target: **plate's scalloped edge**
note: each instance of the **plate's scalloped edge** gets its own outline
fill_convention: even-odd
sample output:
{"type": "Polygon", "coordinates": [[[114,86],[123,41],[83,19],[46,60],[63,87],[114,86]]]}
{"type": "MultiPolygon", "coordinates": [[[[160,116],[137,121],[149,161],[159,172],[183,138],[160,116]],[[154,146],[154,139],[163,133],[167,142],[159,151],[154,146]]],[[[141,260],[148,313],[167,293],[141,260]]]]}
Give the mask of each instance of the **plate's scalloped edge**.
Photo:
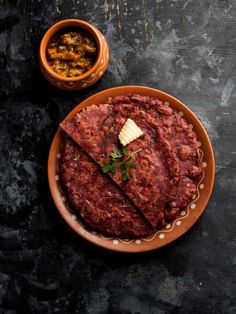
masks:
{"type": "MultiPolygon", "coordinates": [[[[191,208],[191,204],[192,206],[194,203],[195,207],[197,205],[195,204],[200,197],[200,193],[199,188],[200,184],[203,182],[205,175],[203,171],[203,175],[197,186],[197,197],[190,203],[189,203],[187,207],[186,207],[186,213],[182,216],[181,214],[172,222],[169,225],[171,225],[171,228],[165,229],[167,228],[164,228],[155,232],[153,236],[150,238],[142,238],[143,241],[149,241],[147,242],[154,240],[157,235],[160,234],[164,234],[173,231],[174,227],[178,224],[178,222],[183,220],[187,218],[189,216],[191,208]]],[[[182,214],[185,211],[181,211],[182,214]]],[[[165,237],[160,237],[163,238],[165,237]]],[[[168,226],[168,224],[166,225],[168,226]]]]}
{"type": "MultiPolygon", "coordinates": [[[[177,218],[166,226],[165,228],[158,230],[150,236],[143,238],[127,239],[123,239],[116,236],[107,236],[103,235],[97,231],[94,231],[87,228],[80,218],[80,215],[76,213],[69,205],[66,199],[65,194],[61,185],[60,177],[59,160],[61,157],[61,151],[56,154],[56,164],[57,174],[55,177],[56,183],[57,181],[57,186],[61,194],[61,199],[64,203],[64,207],[67,209],[67,214],[71,214],[71,219],[75,221],[81,225],[85,230],[91,233],[95,236],[99,237],[105,240],[111,240],[114,245],[118,245],[119,243],[126,244],[135,244],[139,245],[143,242],[150,242],[154,240],[159,234],[159,239],[161,240],[165,238],[165,234],[173,231],[176,226],[181,224],[183,219],[184,220],[190,215],[190,211],[196,209],[196,203],[200,197],[200,186],[204,186],[202,183],[205,177],[205,172],[203,171],[202,177],[197,185],[197,191],[196,196],[191,203],[189,203],[185,210],[182,210],[177,218]]],[[[199,149],[201,155],[199,160],[205,165],[204,169],[208,165],[203,160],[204,155],[203,150],[199,149]]]]}

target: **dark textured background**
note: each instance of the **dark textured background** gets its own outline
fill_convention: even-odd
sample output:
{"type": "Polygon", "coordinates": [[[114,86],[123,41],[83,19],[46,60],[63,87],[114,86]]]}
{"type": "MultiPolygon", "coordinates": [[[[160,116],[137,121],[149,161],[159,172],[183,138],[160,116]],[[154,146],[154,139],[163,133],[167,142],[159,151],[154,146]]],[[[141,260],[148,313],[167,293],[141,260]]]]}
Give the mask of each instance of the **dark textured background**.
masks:
{"type": "Polygon", "coordinates": [[[236,253],[236,207],[236,113],[235,109],[236,95],[236,0],[194,0],[90,1],[34,0],[15,1],[0,0],[0,176],[0,205],[0,313],[101,313],[128,314],[145,313],[236,313],[236,253]],[[214,192],[208,207],[196,225],[183,237],[167,247],[145,255],[124,255],[108,252],[93,246],[82,240],[61,220],[48,191],[46,168],[49,147],[58,124],[75,105],[93,93],[114,86],[126,84],[146,85],[166,91],[182,100],[198,115],[209,133],[214,146],[216,161],[216,180],[214,192]],[[110,46],[111,58],[109,68],[102,80],[92,87],[81,92],[67,92],[58,90],[47,83],[40,74],[37,59],[38,46],[46,29],[58,20],[71,17],[84,19],[95,25],[104,33],[110,46]]]}

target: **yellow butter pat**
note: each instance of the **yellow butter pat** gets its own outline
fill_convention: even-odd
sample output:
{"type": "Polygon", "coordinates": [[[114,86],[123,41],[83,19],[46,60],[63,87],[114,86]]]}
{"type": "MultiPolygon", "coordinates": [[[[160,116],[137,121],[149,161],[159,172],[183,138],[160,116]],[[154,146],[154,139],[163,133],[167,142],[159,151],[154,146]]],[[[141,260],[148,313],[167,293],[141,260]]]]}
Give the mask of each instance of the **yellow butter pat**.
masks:
{"type": "Polygon", "coordinates": [[[143,134],[142,130],[138,127],[132,119],[128,118],[124,125],[123,126],[118,136],[119,139],[122,145],[125,146],[127,145],[138,138],[143,135],[143,134]]]}

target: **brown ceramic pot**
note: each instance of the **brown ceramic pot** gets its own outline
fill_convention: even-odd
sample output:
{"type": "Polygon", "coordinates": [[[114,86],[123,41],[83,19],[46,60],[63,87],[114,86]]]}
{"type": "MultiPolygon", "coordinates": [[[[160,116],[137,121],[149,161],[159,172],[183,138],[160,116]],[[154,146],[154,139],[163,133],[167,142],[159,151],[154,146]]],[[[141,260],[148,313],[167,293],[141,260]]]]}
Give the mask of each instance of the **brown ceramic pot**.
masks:
{"type": "Polygon", "coordinates": [[[92,85],[100,79],[106,70],[108,66],[109,58],[109,50],[107,42],[105,38],[97,28],[86,22],[81,20],[73,19],[66,19],[68,20],[63,20],[55,24],[47,30],[41,42],[39,56],[40,68],[45,78],[52,84],[57,87],[61,89],[68,90],[79,90],[87,87],[92,85]],[[47,61],[46,54],[47,45],[54,34],[63,29],[70,28],[70,27],[77,28],[83,28],[91,34],[95,40],[98,48],[98,54],[96,62],[90,70],[82,75],[77,77],[65,77],[61,76],[52,70],[47,61]]]}

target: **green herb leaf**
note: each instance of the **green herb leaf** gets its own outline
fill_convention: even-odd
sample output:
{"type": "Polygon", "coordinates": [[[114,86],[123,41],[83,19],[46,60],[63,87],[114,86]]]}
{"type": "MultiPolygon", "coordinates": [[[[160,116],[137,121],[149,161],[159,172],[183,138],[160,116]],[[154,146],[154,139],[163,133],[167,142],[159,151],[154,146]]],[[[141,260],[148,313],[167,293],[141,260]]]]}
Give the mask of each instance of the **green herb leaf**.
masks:
{"type": "Polygon", "coordinates": [[[125,148],[120,149],[122,150],[115,152],[113,150],[110,154],[110,157],[114,160],[121,158],[125,155],[125,148]]]}
{"type": "Polygon", "coordinates": [[[116,171],[116,169],[114,165],[107,162],[107,164],[106,162],[102,168],[102,170],[105,174],[106,173],[110,172],[114,175],[116,171]]]}
{"type": "Polygon", "coordinates": [[[124,163],[120,165],[122,169],[122,180],[125,181],[129,180],[130,178],[130,169],[132,169],[136,168],[136,164],[133,162],[129,162],[131,163],[124,163]]]}
{"type": "Polygon", "coordinates": [[[135,163],[130,160],[133,156],[134,155],[140,151],[142,149],[140,149],[130,154],[131,153],[126,153],[125,147],[120,150],[115,152],[113,150],[110,154],[110,161],[104,164],[103,168],[102,166],[102,170],[105,174],[110,172],[114,175],[115,174],[117,169],[120,169],[123,181],[128,181],[130,178],[130,169],[132,169],[136,168],[136,163],[135,163]]]}
{"type": "Polygon", "coordinates": [[[129,164],[129,168],[133,169],[137,167],[136,164],[137,163],[131,162],[129,164]]]}
{"type": "Polygon", "coordinates": [[[74,161],[78,161],[80,158],[80,154],[76,154],[78,155],[74,158],[74,161]]]}
{"type": "Polygon", "coordinates": [[[124,181],[128,181],[130,177],[129,174],[129,170],[127,167],[124,171],[123,169],[122,176],[122,180],[124,181]]]}

